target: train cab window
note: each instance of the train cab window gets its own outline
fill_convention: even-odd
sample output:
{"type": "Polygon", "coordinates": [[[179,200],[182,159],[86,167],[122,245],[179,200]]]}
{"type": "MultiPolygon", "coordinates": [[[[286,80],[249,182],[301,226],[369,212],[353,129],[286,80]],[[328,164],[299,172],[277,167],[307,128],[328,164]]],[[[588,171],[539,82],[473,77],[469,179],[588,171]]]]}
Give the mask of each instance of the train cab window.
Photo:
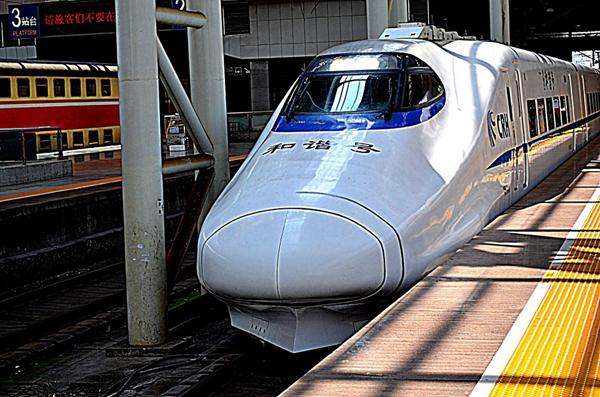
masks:
{"type": "Polygon", "coordinates": [[[102,79],[100,80],[101,90],[101,96],[106,97],[110,97],[112,94],[111,85],[111,81],[108,79],[102,79]]]}
{"type": "Polygon", "coordinates": [[[83,131],[74,131],[73,134],[73,147],[80,147],[84,146],[84,140],[83,131]]]}
{"type": "Polygon", "coordinates": [[[81,81],[80,79],[70,79],[70,95],[73,97],[80,97],[82,96],[81,81]]]}
{"type": "Polygon", "coordinates": [[[112,144],[114,143],[113,138],[113,133],[112,129],[104,129],[103,132],[103,144],[106,145],[112,144]]]}
{"type": "Polygon", "coordinates": [[[88,133],[88,145],[91,146],[95,146],[99,145],[99,134],[98,130],[89,130],[88,133]]]}
{"type": "Polygon", "coordinates": [[[544,99],[537,99],[537,112],[538,126],[538,130],[539,134],[544,134],[546,131],[546,114],[545,103],[544,99]]]}
{"type": "Polygon", "coordinates": [[[35,78],[35,83],[36,97],[48,97],[48,82],[47,78],[35,78]]]}
{"type": "Polygon", "coordinates": [[[554,97],[553,100],[553,106],[554,116],[556,127],[559,127],[563,125],[563,123],[561,117],[561,113],[560,102],[558,97],[554,97]]]}
{"type": "Polygon", "coordinates": [[[529,129],[530,137],[532,138],[538,135],[537,128],[537,112],[536,101],[534,100],[528,100],[527,103],[528,119],[529,125],[529,129]]]}
{"type": "Polygon", "coordinates": [[[554,114],[553,109],[553,102],[552,98],[546,98],[545,100],[546,106],[546,110],[548,122],[547,124],[548,128],[549,131],[554,130],[555,126],[554,114]]]}
{"type": "Polygon", "coordinates": [[[9,78],[0,78],[0,98],[11,98],[12,96],[11,79],[9,78]]]}
{"type": "Polygon", "coordinates": [[[31,95],[30,84],[30,80],[27,78],[18,78],[17,81],[17,93],[19,98],[23,98],[30,97],[31,95]]]}
{"type": "Polygon", "coordinates": [[[86,84],[86,96],[90,97],[94,97],[97,96],[96,81],[95,79],[87,79],[85,80],[86,84]]]}
{"type": "Polygon", "coordinates": [[[385,54],[361,54],[359,55],[342,55],[318,58],[310,64],[285,108],[288,119],[295,114],[372,114],[383,117],[390,117],[393,111],[408,111],[429,106],[443,98],[444,88],[440,80],[431,68],[413,56],[385,54]]]}
{"type": "Polygon", "coordinates": [[[65,97],[66,93],[65,86],[65,80],[61,78],[56,78],[53,80],[54,96],[57,97],[65,97]]]}

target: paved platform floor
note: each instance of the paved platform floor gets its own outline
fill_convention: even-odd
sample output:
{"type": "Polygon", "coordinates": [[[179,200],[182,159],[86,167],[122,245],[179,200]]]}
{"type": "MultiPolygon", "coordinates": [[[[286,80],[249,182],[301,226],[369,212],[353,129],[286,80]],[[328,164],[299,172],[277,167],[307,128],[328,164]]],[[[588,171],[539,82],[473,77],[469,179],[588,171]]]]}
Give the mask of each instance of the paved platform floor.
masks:
{"type": "Polygon", "coordinates": [[[457,396],[461,395],[544,396],[567,396],[600,395],[600,348],[599,342],[600,302],[600,205],[598,199],[600,180],[600,140],[596,139],[564,164],[529,194],[498,218],[444,264],[435,270],[287,390],[283,396],[457,396]]]}

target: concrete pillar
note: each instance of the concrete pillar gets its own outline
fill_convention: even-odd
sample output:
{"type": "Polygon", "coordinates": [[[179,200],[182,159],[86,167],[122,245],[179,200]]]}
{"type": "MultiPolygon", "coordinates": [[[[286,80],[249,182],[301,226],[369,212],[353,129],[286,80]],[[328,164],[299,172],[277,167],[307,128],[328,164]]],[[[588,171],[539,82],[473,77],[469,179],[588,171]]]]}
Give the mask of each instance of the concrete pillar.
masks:
{"type": "Polygon", "coordinates": [[[501,43],[510,44],[510,23],[509,0],[490,0],[490,39],[501,43]]]}
{"type": "Polygon", "coordinates": [[[221,2],[213,0],[188,0],[188,11],[202,11],[207,17],[207,24],[201,29],[188,29],[190,73],[190,86],[192,102],[207,131],[214,148],[214,166],[215,176],[206,201],[208,208],[213,202],[226,185],[230,178],[228,152],[227,112],[226,105],[222,15],[221,2]]]}
{"type": "Polygon", "coordinates": [[[270,91],[269,68],[269,61],[255,61],[250,62],[251,96],[251,111],[258,111],[271,110],[270,101],[270,91]]]}
{"type": "Polygon", "coordinates": [[[122,162],[125,250],[129,343],[135,346],[148,346],[163,343],[166,337],[167,286],[166,281],[164,212],[159,103],[159,83],[157,59],[155,4],[146,0],[116,0],[117,51],[119,70],[120,113],[122,142],[122,162]]]}
{"type": "Polygon", "coordinates": [[[389,12],[388,21],[388,27],[396,27],[400,23],[409,22],[409,0],[388,0],[388,8],[389,12]]]}
{"type": "Polygon", "coordinates": [[[388,0],[366,0],[367,16],[367,33],[369,39],[375,39],[379,38],[382,32],[387,28],[389,23],[388,0]]]}

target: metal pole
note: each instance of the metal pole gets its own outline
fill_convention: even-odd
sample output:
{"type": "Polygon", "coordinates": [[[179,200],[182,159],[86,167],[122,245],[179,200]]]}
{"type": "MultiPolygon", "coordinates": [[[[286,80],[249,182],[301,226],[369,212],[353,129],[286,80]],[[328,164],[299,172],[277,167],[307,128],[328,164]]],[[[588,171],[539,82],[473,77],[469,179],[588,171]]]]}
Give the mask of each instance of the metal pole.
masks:
{"type": "Polygon", "coordinates": [[[366,0],[367,10],[367,31],[369,39],[375,39],[379,38],[381,34],[388,26],[389,21],[388,12],[388,0],[366,0]]]}
{"type": "Polygon", "coordinates": [[[25,132],[21,132],[21,156],[23,165],[26,165],[26,147],[25,136],[25,132]]]}
{"type": "Polygon", "coordinates": [[[181,26],[186,26],[196,28],[202,28],[206,23],[206,16],[200,12],[186,12],[164,7],[157,7],[156,12],[156,17],[158,22],[163,24],[181,26]]]}
{"type": "Polygon", "coordinates": [[[403,23],[408,22],[409,8],[409,0],[388,0],[388,8],[389,12],[388,21],[388,27],[397,27],[399,23],[403,23]]]}
{"type": "Polygon", "coordinates": [[[510,23],[509,0],[490,0],[490,39],[501,43],[510,44],[510,23]]]}
{"type": "Polygon", "coordinates": [[[122,162],[126,273],[129,343],[136,346],[147,346],[160,344],[166,340],[167,279],[165,260],[164,212],[159,104],[159,85],[156,38],[156,12],[154,3],[147,0],[116,0],[117,51],[119,71],[120,111],[122,138],[122,162]]]}
{"type": "Polygon", "coordinates": [[[213,154],[214,160],[214,175],[204,209],[203,214],[207,211],[228,182],[230,177],[228,155],[228,140],[224,61],[222,15],[221,2],[213,0],[188,0],[188,11],[202,11],[207,17],[207,24],[201,29],[188,29],[191,98],[193,106],[205,126],[214,148],[213,154]]]}
{"type": "Polygon", "coordinates": [[[57,130],[57,134],[58,154],[58,159],[62,160],[63,159],[64,159],[63,149],[62,130],[63,129],[59,129],[57,130]]]}

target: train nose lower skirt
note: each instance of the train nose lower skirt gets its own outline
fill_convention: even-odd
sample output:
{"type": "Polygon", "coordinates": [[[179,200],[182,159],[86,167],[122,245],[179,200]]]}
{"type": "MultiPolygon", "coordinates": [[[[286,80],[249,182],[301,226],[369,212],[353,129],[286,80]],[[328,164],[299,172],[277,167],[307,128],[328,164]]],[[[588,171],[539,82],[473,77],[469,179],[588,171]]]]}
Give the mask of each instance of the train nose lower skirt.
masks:
{"type": "Polygon", "coordinates": [[[218,296],[247,300],[264,300],[268,301],[306,299],[325,300],[344,298],[360,298],[375,292],[382,286],[385,280],[384,252],[382,243],[371,231],[351,219],[335,214],[316,210],[294,209],[280,209],[251,214],[238,219],[221,228],[208,239],[202,247],[200,275],[205,286],[218,296]]]}

